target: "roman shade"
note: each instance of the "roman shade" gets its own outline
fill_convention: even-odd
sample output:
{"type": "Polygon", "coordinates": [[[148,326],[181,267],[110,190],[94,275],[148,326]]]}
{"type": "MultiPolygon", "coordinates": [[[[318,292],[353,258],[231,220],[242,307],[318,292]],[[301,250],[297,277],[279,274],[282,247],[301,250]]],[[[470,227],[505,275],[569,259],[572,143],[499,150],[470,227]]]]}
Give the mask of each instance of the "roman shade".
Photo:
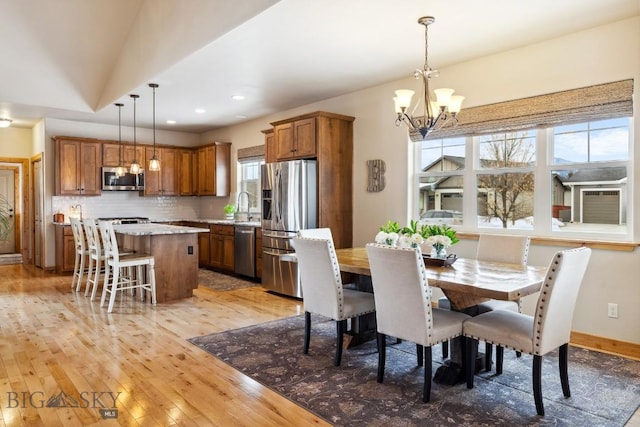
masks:
{"type": "MultiPolygon", "coordinates": [[[[430,132],[426,139],[435,139],[466,135],[472,135],[528,129],[553,126],[561,123],[566,124],[621,117],[633,116],[633,79],[619,81],[514,100],[463,109],[458,115],[459,125],[444,128],[430,132]]],[[[421,135],[417,132],[411,132],[410,137],[413,142],[422,141],[421,135]]]]}
{"type": "Polygon", "coordinates": [[[258,145],[260,146],[255,146],[243,148],[238,149],[237,155],[238,157],[238,161],[243,161],[256,160],[264,158],[265,152],[264,153],[265,145],[258,145]]]}

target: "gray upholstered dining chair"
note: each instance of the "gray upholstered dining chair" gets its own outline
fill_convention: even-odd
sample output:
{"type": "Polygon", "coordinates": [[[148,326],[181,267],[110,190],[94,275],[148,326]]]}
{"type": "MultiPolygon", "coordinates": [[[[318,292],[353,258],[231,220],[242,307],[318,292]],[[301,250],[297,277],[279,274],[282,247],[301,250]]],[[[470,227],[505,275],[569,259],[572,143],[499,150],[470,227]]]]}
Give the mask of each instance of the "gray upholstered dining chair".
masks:
{"type": "Polygon", "coordinates": [[[467,343],[466,348],[467,388],[473,388],[474,372],[471,368],[475,363],[475,340],[483,340],[497,346],[496,355],[496,373],[501,375],[503,367],[503,348],[508,347],[524,353],[533,354],[533,391],[536,409],[539,415],[544,415],[541,386],[542,356],[559,348],[559,366],[562,389],[565,397],[570,397],[568,377],[568,345],[570,337],[572,320],[577,298],[591,254],[591,249],[584,247],[575,249],[560,251],[555,254],[548,268],[545,280],[539,295],[534,316],[524,314],[508,310],[496,310],[465,320],[463,328],[467,343]]]}
{"type": "MultiPolygon", "coordinates": [[[[478,244],[476,255],[476,259],[484,261],[523,265],[527,264],[530,242],[530,236],[512,235],[484,234],[480,234],[478,244]]],[[[500,309],[521,312],[521,301],[490,300],[485,302],[478,304],[477,309],[478,314],[500,309]]],[[[487,371],[491,370],[492,358],[492,345],[486,342],[485,347],[485,368],[487,371]]],[[[451,308],[450,301],[445,297],[439,299],[438,304],[439,308],[451,308]]],[[[448,357],[448,344],[446,341],[442,346],[443,357],[448,357]]],[[[516,355],[520,356],[519,351],[516,355]]]]}
{"type": "Polygon", "coordinates": [[[425,268],[420,249],[390,247],[376,244],[367,244],[366,247],[369,260],[376,307],[377,338],[378,344],[378,365],[377,382],[383,382],[386,359],[386,335],[415,343],[417,348],[419,366],[424,362],[424,371],[423,402],[428,402],[430,398],[432,375],[432,346],[461,335],[463,321],[471,317],[463,313],[431,307],[431,290],[428,283],[425,268]]]}
{"type": "Polygon", "coordinates": [[[375,306],[373,294],[344,288],[334,247],[331,240],[299,237],[295,237],[294,243],[302,289],[303,300],[305,315],[305,324],[303,354],[308,354],[310,342],[311,322],[311,313],[331,318],[336,321],[337,337],[334,365],[339,366],[341,362],[343,341],[343,336],[347,328],[347,320],[355,317],[374,312],[375,306]]]}

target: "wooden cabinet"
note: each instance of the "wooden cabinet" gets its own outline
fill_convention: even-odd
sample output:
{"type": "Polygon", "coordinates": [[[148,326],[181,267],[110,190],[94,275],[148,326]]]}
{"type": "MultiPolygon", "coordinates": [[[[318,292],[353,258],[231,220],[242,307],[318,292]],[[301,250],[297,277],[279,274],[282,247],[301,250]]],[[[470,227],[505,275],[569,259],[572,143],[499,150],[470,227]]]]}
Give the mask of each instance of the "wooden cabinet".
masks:
{"type": "MultiPolygon", "coordinates": [[[[145,186],[144,195],[174,196],[179,194],[179,180],[178,173],[179,169],[178,158],[178,150],[171,148],[156,148],[155,153],[160,162],[160,171],[151,171],[145,167],[145,186]]],[[[149,161],[153,156],[155,148],[147,146],[145,149],[145,165],[148,166],[149,161]]]]}
{"type": "Polygon", "coordinates": [[[272,163],[277,161],[276,149],[275,145],[274,136],[274,131],[275,130],[271,129],[261,131],[265,134],[265,147],[264,151],[265,155],[265,163],[272,163]]]}
{"type": "Polygon", "coordinates": [[[56,272],[59,273],[74,272],[75,256],[75,242],[71,226],[55,225],[55,246],[56,250],[55,254],[56,264],[56,272]]]}
{"type": "Polygon", "coordinates": [[[303,118],[278,124],[274,126],[274,138],[276,157],[277,161],[306,158],[312,158],[316,156],[316,145],[317,141],[316,132],[316,117],[310,117],[308,118],[303,118]]]}
{"type": "Polygon", "coordinates": [[[55,142],[55,156],[56,160],[55,183],[55,195],[72,195],[95,196],[101,194],[101,181],[100,177],[101,173],[100,169],[101,163],[101,143],[80,139],[54,138],[55,142]]]}
{"type": "Polygon", "coordinates": [[[331,229],[336,248],[351,247],[353,236],[353,125],[354,117],[319,111],[271,123],[274,128],[277,161],[299,158],[315,158],[317,162],[318,198],[318,227],[327,227],[331,229]]]}
{"type": "Polygon", "coordinates": [[[234,226],[231,225],[214,224],[210,226],[210,257],[209,259],[211,267],[226,271],[233,272],[235,267],[234,259],[235,255],[234,226]]]}
{"type": "MultiPolygon", "coordinates": [[[[135,159],[141,166],[144,170],[145,151],[145,147],[137,144],[134,151],[134,145],[122,144],[122,160],[127,169],[135,159]]],[[[120,157],[120,148],[118,143],[102,143],[102,166],[118,166],[120,157]]]]}
{"type": "Polygon", "coordinates": [[[214,143],[214,144],[198,148],[197,151],[197,194],[203,196],[228,196],[230,193],[230,143],[214,143]]]}
{"type": "Polygon", "coordinates": [[[256,264],[255,262],[256,268],[256,277],[261,279],[262,275],[262,250],[263,252],[262,245],[262,230],[259,226],[256,229],[256,264]]]}
{"type": "Polygon", "coordinates": [[[179,151],[179,195],[184,196],[195,195],[197,187],[197,153],[190,149],[183,149],[179,151]]]}

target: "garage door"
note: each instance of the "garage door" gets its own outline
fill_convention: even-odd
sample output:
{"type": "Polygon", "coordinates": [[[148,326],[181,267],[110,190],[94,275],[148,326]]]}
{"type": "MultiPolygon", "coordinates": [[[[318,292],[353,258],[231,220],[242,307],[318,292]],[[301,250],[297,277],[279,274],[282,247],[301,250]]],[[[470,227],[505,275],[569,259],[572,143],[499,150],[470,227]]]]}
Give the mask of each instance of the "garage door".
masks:
{"type": "Polygon", "coordinates": [[[620,202],[620,195],[619,191],[585,191],[583,194],[583,223],[614,224],[619,224],[620,210],[619,212],[620,202]]]}
{"type": "Polygon", "coordinates": [[[462,193],[441,193],[441,210],[452,210],[461,212],[463,207],[462,204],[463,197],[462,193]]]}

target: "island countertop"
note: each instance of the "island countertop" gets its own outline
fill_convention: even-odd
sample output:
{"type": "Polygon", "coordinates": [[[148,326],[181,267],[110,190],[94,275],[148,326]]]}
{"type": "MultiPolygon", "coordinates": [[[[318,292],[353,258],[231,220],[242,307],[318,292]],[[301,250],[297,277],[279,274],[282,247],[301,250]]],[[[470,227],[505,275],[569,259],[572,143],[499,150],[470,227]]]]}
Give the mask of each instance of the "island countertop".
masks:
{"type": "Polygon", "coordinates": [[[135,236],[145,236],[166,235],[187,234],[205,232],[209,232],[207,228],[202,228],[183,226],[153,223],[142,223],[140,224],[119,224],[113,226],[115,232],[118,233],[135,236]]]}

